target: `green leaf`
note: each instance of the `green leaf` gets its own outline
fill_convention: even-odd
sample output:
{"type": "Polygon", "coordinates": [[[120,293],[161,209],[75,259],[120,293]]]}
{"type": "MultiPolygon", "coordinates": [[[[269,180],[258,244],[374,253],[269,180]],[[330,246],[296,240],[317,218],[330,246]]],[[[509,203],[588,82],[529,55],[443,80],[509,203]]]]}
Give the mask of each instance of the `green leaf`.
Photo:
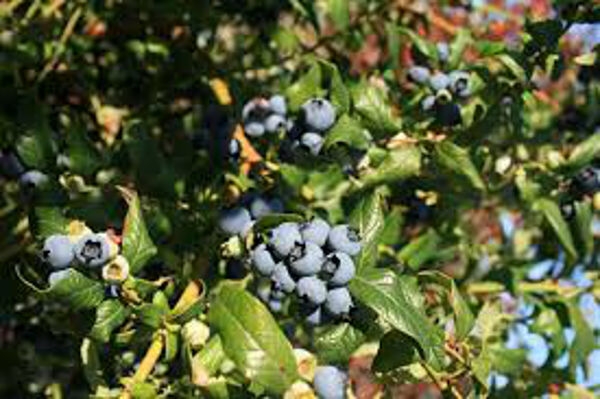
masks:
{"type": "Polygon", "coordinates": [[[437,271],[427,271],[419,274],[419,277],[428,279],[444,287],[448,295],[447,300],[453,311],[455,326],[455,332],[456,338],[460,341],[464,340],[469,334],[473,328],[475,323],[475,318],[468,305],[458,290],[455,281],[449,276],[437,271]]]}
{"type": "Polygon", "coordinates": [[[442,331],[431,323],[427,317],[422,306],[416,305],[421,296],[416,286],[408,281],[389,270],[371,269],[358,274],[350,283],[351,294],[362,303],[376,312],[380,318],[396,329],[408,335],[418,342],[426,360],[431,366],[438,370],[442,368],[444,363],[443,336],[442,331]]]}
{"type": "Polygon", "coordinates": [[[69,275],[55,283],[47,292],[50,297],[66,304],[73,310],[93,309],[100,305],[104,298],[104,287],[99,281],[88,278],[80,272],[74,269],[70,269],[69,275]]]}
{"type": "Polygon", "coordinates": [[[507,67],[507,68],[513,75],[516,78],[523,84],[527,82],[527,76],[525,71],[521,65],[514,58],[507,54],[501,54],[494,57],[507,67]]]}
{"type": "Polygon", "coordinates": [[[358,230],[362,245],[362,249],[356,261],[357,270],[359,271],[374,267],[377,261],[379,237],[383,231],[385,222],[384,213],[384,199],[379,189],[371,192],[365,192],[355,206],[350,217],[351,224],[358,230]]]}
{"type": "Polygon", "coordinates": [[[578,255],[574,243],[569,227],[566,221],[565,221],[557,204],[551,200],[546,198],[538,198],[533,205],[533,209],[541,213],[548,222],[556,234],[559,240],[565,249],[567,253],[572,259],[576,259],[578,255]]]}
{"type": "Polygon", "coordinates": [[[596,347],[594,333],[593,331],[585,319],[576,301],[563,299],[562,302],[567,306],[570,322],[575,332],[575,337],[570,350],[570,368],[573,373],[577,365],[585,362],[588,356],[596,347]]]}
{"type": "Polygon", "coordinates": [[[153,383],[147,382],[135,382],[131,388],[131,397],[134,399],[153,399],[158,397],[157,393],[156,388],[153,383]]]}
{"type": "Polygon", "coordinates": [[[165,349],[164,360],[168,362],[172,361],[176,356],[178,352],[179,344],[179,337],[178,333],[173,331],[165,330],[164,335],[165,333],[165,349]]]}
{"type": "Polygon", "coordinates": [[[408,28],[402,27],[397,27],[400,34],[406,35],[419,51],[428,58],[433,60],[437,60],[438,56],[436,46],[431,43],[427,41],[421,36],[412,30],[408,28]]]}
{"type": "Polygon", "coordinates": [[[474,187],[482,191],[485,191],[485,185],[479,174],[477,169],[471,160],[471,158],[467,150],[449,141],[443,141],[437,145],[435,151],[436,161],[442,166],[454,172],[467,178],[474,187]]]}
{"type": "Polygon", "coordinates": [[[75,173],[87,176],[93,174],[101,165],[101,159],[97,150],[87,136],[83,126],[75,123],[67,133],[66,138],[70,163],[69,169],[75,173]]]}
{"type": "Polygon", "coordinates": [[[418,270],[424,264],[430,260],[434,259],[438,256],[441,242],[441,238],[435,230],[429,229],[427,232],[414,239],[402,248],[398,254],[398,258],[414,270],[418,270]]]}
{"type": "Polygon", "coordinates": [[[44,239],[55,234],[66,234],[69,221],[65,218],[61,209],[57,207],[36,207],[34,212],[35,216],[35,220],[36,234],[39,239],[44,239]]]}
{"type": "Polygon", "coordinates": [[[600,133],[592,135],[574,148],[564,166],[572,171],[576,171],[590,164],[593,159],[600,155],[600,133]]]}
{"type": "Polygon", "coordinates": [[[288,100],[288,106],[293,111],[299,110],[302,104],[310,98],[322,96],[323,92],[321,85],[322,80],[320,64],[314,63],[307,73],[303,76],[286,90],[286,97],[288,100]]]}
{"type": "Polygon", "coordinates": [[[92,391],[96,391],[97,387],[106,385],[102,375],[103,373],[98,354],[98,349],[95,342],[88,338],[84,338],[80,347],[80,352],[81,362],[86,379],[92,391]]]}
{"type": "Polygon", "coordinates": [[[342,323],[337,325],[332,326],[316,335],[314,339],[314,346],[317,354],[320,361],[326,363],[344,363],[350,356],[366,339],[363,333],[348,323],[342,323]]]}
{"type": "Polygon", "coordinates": [[[324,148],[328,148],[336,144],[342,143],[354,148],[361,149],[367,149],[370,143],[370,139],[367,132],[358,121],[346,114],[343,114],[338,120],[334,126],[327,133],[324,144],[324,148]]]}
{"type": "Polygon", "coordinates": [[[215,335],[209,340],[205,347],[196,354],[194,356],[192,360],[192,369],[197,373],[204,373],[206,380],[217,372],[226,358],[221,339],[219,335],[215,335]]]}
{"type": "Polygon", "coordinates": [[[409,336],[397,330],[392,330],[384,335],[380,343],[378,351],[374,359],[372,368],[375,372],[388,373],[402,366],[406,366],[417,360],[418,356],[418,342],[409,336]]]}
{"type": "Polygon", "coordinates": [[[118,187],[129,208],[124,222],[122,252],[123,256],[128,260],[132,274],[139,272],[153,256],[157,253],[157,249],[153,243],[149,235],[144,221],[139,198],[136,192],[123,187],[118,187]]]}
{"type": "Polygon", "coordinates": [[[346,0],[328,0],[327,3],[328,12],[337,29],[340,30],[344,30],[348,25],[350,16],[349,15],[349,2],[346,0]]]}
{"type": "Polygon", "coordinates": [[[461,28],[458,32],[450,46],[450,57],[448,61],[448,69],[452,70],[458,68],[463,58],[463,54],[467,46],[471,44],[473,40],[469,30],[461,28]]]}
{"type": "Polygon", "coordinates": [[[482,57],[487,57],[492,56],[506,52],[506,47],[505,43],[497,41],[476,40],[474,44],[477,51],[482,57]]]}
{"type": "Polygon", "coordinates": [[[165,308],[157,304],[149,303],[143,303],[135,309],[135,313],[139,321],[143,324],[153,329],[155,329],[161,326],[168,312],[165,308]]]}
{"type": "Polygon", "coordinates": [[[400,130],[401,126],[398,118],[394,117],[386,95],[382,90],[378,88],[363,82],[353,88],[352,94],[355,110],[362,118],[364,126],[367,127],[373,136],[380,138],[396,133],[400,130]]]}
{"type": "Polygon", "coordinates": [[[115,299],[108,299],[101,303],[96,312],[96,319],[91,331],[90,332],[90,337],[99,342],[104,343],[108,342],[110,339],[111,333],[125,321],[129,313],[128,309],[122,305],[120,301],[115,299]]]}
{"type": "Polygon", "coordinates": [[[281,394],[298,378],[295,360],[291,346],[270,313],[260,301],[242,289],[229,285],[224,285],[219,292],[211,306],[208,317],[210,324],[214,327],[221,338],[226,355],[233,361],[244,376],[253,382],[261,385],[266,390],[276,395],[281,394]]]}
{"type": "Polygon", "coordinates": [[[387,153],[381,162],[376,168],[368,170],[360,177],[366,188],[382,184],[391,184],[408,178],[418,174],[421,168],[421,152],[418,146],[412,145],[407,145],[391,150],[387,153]]]}
{"type": "Polygon", "coordinates": [[[33,169],[45,170],[54,165],[54,155],[52,139],[51,139],[49,131],[43,128],[34,129],[33,133],[20,135],[16,145],[16,149],[21,160],[28,166],[33,169]]]}
{"type": "Polygon", "coordinates": [[[594,239],[592,231],[592,226],[593,216],[592,205],[588,202],[584,201],[574,202],[575,210],[578,242],[581,244],[577,246],[583,249],[586,256],[591,256],[594,249],[594,239]]]}

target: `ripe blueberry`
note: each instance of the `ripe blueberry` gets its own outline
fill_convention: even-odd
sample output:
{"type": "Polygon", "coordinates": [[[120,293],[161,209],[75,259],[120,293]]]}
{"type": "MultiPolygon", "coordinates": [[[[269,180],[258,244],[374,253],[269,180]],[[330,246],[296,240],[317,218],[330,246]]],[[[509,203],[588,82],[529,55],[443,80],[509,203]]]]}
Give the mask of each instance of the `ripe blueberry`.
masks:
{"type": "Polygon", "coordinates": [[[350,310],[353,306],[353,303],[349,292],[347,288],[342,287],[340,288],[335,288],[331,290],[327,293],[327,297],[324,306],[328,313],[335,317],[337,317],[348,314],[350,310]]]}
{"type": "Polygon", "coordinates": [[[328,235],[330,230],[330,227],[328,223],[322,219],[316,218],[303,224],[300,229],[303,239],[307,242],[311,242],[319,246],[324,246],[327,240],[328,235]]]}
{"type": "Polygon", "coordinates": [[[592,195],[600,190],[600,170],[592,167],[587,167],[578,173],[573,179],[571,185],[571,189],[575,195],[592,195]]]}
{"type": "Polygon", "coordinates": [[[24,173],[20,176],[19,181],[21,185],[24,189],[33,189],[41,186],[46,184],[48,180],[48,176],[39,171],[35,170],[31,170],[24,173]]]}
{"type": "Polygon", "coordinates": [[[258,246],[253,250],[251,254],[251,258],[252,264],[255,270],[260,274],[264,276],[270,276],[273,272],[276,264],[267,247],[264,243],[258,246]]]}
{"type": "Polygon", "coordinates": [[[450,81],[449,77],[445,74],[440,72],[438,72],[433,75],[429,78],[429,83],[431,87],[434,91],[444,90],[445,89],[449,86],[450,82],[450,81]]]}
{"type": "Polygon", "coordinates": [[[25,172],[24,167],[15,153],[11,152],[2,152],[0,155],[0,173],[8,178],[12,179],[16,179],[25,172]]]}
{"type": "Polygon", "coordinates": [[[241,207],[237,207],[232,209],[224,211],[221,213],[218,224],[222,231],[228,235],[233,235],[242,234],[247,228],[249,223],[251,223],[251,218],[250,214],[247,209],[241,207]]]}
{"type": "Polygon", "coordinates": [[[280,115],[285,116],[287,111],[286,101],[284,97],[281,95],[273,95],[269,100],[269,109],[273,112],[280,115]]]}
{"type": "Polygon", "coordinates": [[[92,234],[85,234],[75,245],[74,251],[76,259],[83,265],[90,267],[98,267],[103,265],[110,260],[111,252],[110,244],[107,237],[102,234],[92,234]]]}
{"type": "Polygon", "coordinates": [[[327,295],[327,289],[325,283],[318,278],[314,276],[310,276],[308,277],[304,277],[298,280],[296,287],[296,291],[299,298],[306,303],[312,305],[319,305],[326,301],[327,295]]]}
{"type": "Polygon", "coordinates": [[[341,252],[336,252],[328,255],[322,267],[322,276],[330,285],[337,286],[342,286],[348,284],[355,274],[355,266],[351,257],[345,253],[341,252]]]}
{"type": "Polygon", "coordinates": [[[445,126],[454,126],[459,124],[462,122],[462,118],[459,106],[455,103],[446,103],[444,104],[436,104],[436,117],[439,123],[445,126]]]}
{"type": "Polygon", "coordinates": [[[282,291],[286,293],[292,293],[295,289],[296,284],[292,277],[291,277],[287,268],[283,263],[278,263],[275,267],[273,272],[271,276],[272,285],[272,289],[282,291]]]}
{"type": "Polygon", "coordinates": [[[430,72],[428,68],[421,66],[414,66],[409,69],[408,74],[409,78],[413,81],[417,83],[423,84],[427,82],[429,80],[430,76],[430,72]]]}
{"type": "Polygon", "coordinates": [[[346,374],[334,366],[321,366],[316,369],[313,384],[315,391],[320,399],[346,399],[346,374]]]}
{"type": "Polygon", "coordinates": [[[266,132],[270,133],[274,133],[286,128],[287,126],[287,120],[282,116],[278,114],[272,114],[265,119],[264,125],[266,132]]]}
{"type": "Polygon", "coordinates": [[[460,97],[466,97],[470,95],[469,80],[469,73],[462,71],[454,71],[449,74],[450,81],[449,85],[451,92],[460,97]]]}
{"type": "Polygon", "coordinates": [[[270,299],[268,302],[269,309],[274,313],[279,313],[282,311],[283,305],[282,301],[275,299],[270,299]]]}
{"type": "Polygon", "coordinates": [[[320,152],[322,148],[324,141],[323,137],[316,133],[312,132],[309,132],[302,134],[302,135],[299,141],[299,146],[304,149],[312,155],[317,156],[320,152]]]}
{"type": "Polygon", "coordinates": [[[265,127],[263,123],[255,121],[251,121],[253,122],[249,122],[244,125],[244,130],[246,134],[247,135],[251,137],[258,137],[262,136],[265,132],[265,127]]]}
{"type": "Polygon", "coordinates": [[[291,251],[288,259],[290,267],[295,274],[301,276],[305,276],[317,274],[321,269],[323,262],[323,252],[320,246],[311,242],[305,242],[294,247],[291,251]]]}
{"type": "Polygon", "coordinates": [[[347,225],[337,225],[330,230],[328,237],[328,246],[335,251],[343,252],[351,256],[357,255],[361,249],[361,244],[357,233],[347,225]]]}
{"type": "Polygon", "coordinates": [[[42,259],[49,264],[55,269],[62,269],[68,267],[74,259],[74,247],[67,235],[53,235],[46,238],[42,251],[42,259]]]}
{"type": "Polygon", "coordinates": [[[329,101],[323,98],[314,98],[309,100],[302,105],[302,109],[306,126],[315,131],[322,132],[330,128],[335,123],[336,113],[334,107],[329,101]]]}
{"type": "Polygon", "coordinates": [[[276,254],[281,258],[287,257],[295,246],[303,243],[302,237],[300,233],[298,223],[285,222],[270,231],[269,236],[269,244],[274,250],[276,254]]]}
{"type": "Polygon", "coordinates": [[[436,101],[436,97],[434,95],[430,95],[426,97],[421,101],[421,106],[422,110],[426,112],[430,110],[434,107],[436,101]]]}
{"type": "Polygon", "coordinates": [[[236,159],[238,159],[240,155],[241,151],[240,143],[237,139],[233,139],[229,141],[228,148],[228,154],[231,158],[236,159]]]}
{"type": "Polygon", "coordinates": [[[312,310],[305,318],[305,322],[310,325],[315,326],[322,325],[326,318],[324,312],[323,312],[321,307],[320,306],[313,309],[310,310],[312,310]]]}

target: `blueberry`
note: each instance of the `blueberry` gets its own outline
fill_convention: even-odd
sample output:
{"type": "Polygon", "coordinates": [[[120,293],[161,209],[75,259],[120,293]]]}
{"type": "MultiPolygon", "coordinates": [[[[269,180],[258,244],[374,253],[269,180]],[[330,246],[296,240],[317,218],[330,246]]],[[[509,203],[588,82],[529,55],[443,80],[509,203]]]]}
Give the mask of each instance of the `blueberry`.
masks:
{"type": "Polygon", "coordinates": [[[269,244],[274,250],[277,255],[282,258],[287,257],[295,246],[303,243],[302,237],[300,233],[298,223],[285,222],[270,231],[269,236],[269,244]]]}
{"type": "Polygon", "coordinates": [[[599,179],[600,172],[598,169],[591,167],[587,167],[578,173],[573,179],[571,185],[571,189],[575,195],[592,195],[599,191],[600,191],[600,177],[599,179]]]}
{"type": "Polygon", "coordinates": [[[284,97],[281,95],[273,95],[269,100],[269,109],[273,112],[280,115],[285,116],[287,111],[286,101],[284,97]]]}
{"type": "Polygon", "coordinates": [[[311,309],[312,310],[305,318],[305,322],[310,325],[315,326],[317,326],[325,323],[326,317],[320,306],[315,308],[311,309]]]}
{"type": "Polygon", "coordinates": [[[74,246],[67,235],[52,235],[45,240],[42,252],[42,258],[55,269],[62,269],[68,267],[72,262],[74,258],[74,246]]]}
{"type": "Polygon", "coordinates": [[[444,90],[445,89],[449,86],[450,82],[450,81],[449,77],[445,74],[440,72],[438,72],[433,75],[429,78],[429,83],[431,87],[434,91],[444,90]]]}
{"type": "Polygon", "coordinates": [[[283,305],[282,301],[275,299],[270,299],[268,302],[269,309],[274,313],[279,313],[282,311],[283,305]]]}
{"type": "Polygon", "coordinates": [[[317,156],[320,152],[322,148],[324,141],[323,137],[316,133],[312,132],[309,132],[302,134],[302,135],[299,141],[299,146],[304,149],[312,155],[317,156]]]}
{"type": "Polygon", "coordinates": [[[327,289],[325,283],[318,278],[313,276],[305,277],[298,280],[296,287],[296,292],[299,298],[305,302],[311,305],[319,305],[326,301],[327,295],[327,289]]]}
{"type": "Polygon", "coordinates": [[[527,359],[534,367],[538,368],[543,366],[546,362],[549,356],[550,350],[548,344],[544,338],[540,335],[532,333],[527,333],[523,338],[523,345],[527,352],[527,359]]]}
{"type": "Polygon", "coordinates": [[[262,136],[265,132],[265,127],[263,123],[255,121],[251,121],[253,122],[249,122],[244,125],[244,130],[246,134],[247,135],[251,137],[258,137],[262,136]]]}
{"type": "Polygon", "coordinates": [[[457,104],[453,103],[447,103],[445,104],[438,104],[436,107],[436,117],[439,123],[445,126],[454,126],[459,124],[462,122],[462,118],[460,108],[457,104]]]}
{"type": "Polygon", "coordinates": [[[462,97],[466,97],[470,95],[469,80],[469,73],[462,71],[454,71],[449,74],[450,83],[449,86],[451,91],[456,95],[462,97]]]}
{"type": "Polygon", "coordinates": [[[430,76],[430,72],[428,68],[421,66],[414,66],[409,69],[408,74],[409,78],[413,81],[417,83],[423,84],[427,82],[429,80],[430,76]]]}
{"type": "Polygon", "coordinates": [[[89,267],[98,267],[103,265],[110,260],[111,252],[110,244],[107,237],[102,234],[92,234],[85,234],[75,245],[74,252],[75,250],[75,256],[80,263],[89,267]]]}
{"type": "Polygon", "coordinates": [[[304,117],[304,121],[307,127],[318,132],[322,132],[330,128],[335,123],[336,113],[334,107],[328,100],[321,98],[314,98],[309,100],[302,105],[302,110],[304,117]]]}
{"type": "Polygon", "coordinates": [[[328,281],[328,283],[334,286],[342,286],[348,284],[355,274],[355,266],[351,257],[345,253],[341,252],[336,252],[328,255],[322,267],[322,274],[324,279],[328,281]]]}
{"type": "Polygon", "coordinates": [[[242,112],[242,118],[244,122],[262,120],[269,114],[269,103],[266,99],[258,97],[253,99],[244,105],[242,112]]]}
{"type": "Polygon", "coordinates": [[[272,114],[265,119],[264,125],[266,132],[270,133],[274,133],[286,128],[287,124],[286,118],[278,114],[272,114]]]}
{"type": "Polygon", "coordinates": [[[324,305],[327,312],[333,316],[337,317],[348,314],[353,305],[353,303],[349,292],[347,288],[344,287],[340,288],[335,288],[331,290],[327,293],[327,297],[324,305]]]}
{"type": "Polygon", "coordinates": [[[272,289],[282,291],[286,293],[292,293],[295,289],[296,284],[292,277],[291,277],[287,268],[283,263],[278,263],[275,267],[273,272],[271,276],[272,285],[272,289]]]}
{"type": "Polygon", "coordinates": [[[274,199],[268,200],[259,196],[257,196],[251,200],[249,207],[251,215],[255,219],[259,219],[262,217],[272,213],[279,213],[283,212],[283,203],[278,199],[274,199]]]}
{"type": "Polygon", "coordinates": [[[48,284],[52,287],[60,281],[68,277],[72,273],[73,269],[70,268],[62,270],[51,272],[48,278],[48,284]]]}
{"type": "Polygon", "coordinates": [[[321,269],[323,262],[323,252],[320,246],[311,242],[306,242],[294,247],[290,253],[288,259],[290,267],[294,273],[300,276],[305,276],[317,274],[321,269]]]}
{"type": "Polygon", "coordinates": [[[269,276],[272,274],[276,264],[267,247],[264,243],[258,246],[253,250],[251,254],[251,258],[252,264],[255,270],[260,274],[265,276],[269,276]]]}
{"type": "Polygon", "coordinates": [[[16,179],[25,172],[25,170],[17,155],[12,152],[2,152],[0,155],[0,173],[6,177],[12,179],[16,179]]]}
{"type": "Polygon", "coordinates": [[[447,62],[449,58],[450,54],[450,49],[448,43],[444,42],[439,42],[436,44],[437,54],[438,52],[438,57],[441,62],[447,62]]]}
{"type": "Polygon", "coordinates": [[[330,229],[329,224],[321,218],[316,218],[304,224],[300,228],[302,237],[306,242],[311,242],[319,246],[325,246],[330,229]]]}
{"type": "Polygon", "coordinates": [[[31,189],[39,187],[44,185],[47,183],[48,179],[47,175],[39,171],[35,170],[31,170],[24,173],[20,176],[19,181],[21,185],[24,189],[31,189]]]}
{"type": "Polygon", "coordinates": [[[430,110],[434,107],[436,101],[436,97],[433,95],[429,95],[422,100],[421,105],[422,110],[426,112],[430,110]]]}
{"type": "Polygon", "coordinates": [[[357,233],[347,225],[337,225],[330,230],[328,237],[328,245],[335,251],[344,252],[351,256],[357,255],[361,249],[361,244],[357,233]]]}
{"type": "Polygon", "coordinates": [[[234,235],[241,234],[247,227],[250,222],[251,224],[251,218],[250,214],[247,209],[241,207],[237,207],[232,209],[223,211],[220,216],[219,221],[219,226],[223,232],[229,235],[234,235]]]}
{"type": "Polygon", "coordinates": [[[313,384],[316,393],[320,399],[346,399],[346,381],[347,379],[345,373],[333,366],[321,366],[316,369],[313,384]]]}

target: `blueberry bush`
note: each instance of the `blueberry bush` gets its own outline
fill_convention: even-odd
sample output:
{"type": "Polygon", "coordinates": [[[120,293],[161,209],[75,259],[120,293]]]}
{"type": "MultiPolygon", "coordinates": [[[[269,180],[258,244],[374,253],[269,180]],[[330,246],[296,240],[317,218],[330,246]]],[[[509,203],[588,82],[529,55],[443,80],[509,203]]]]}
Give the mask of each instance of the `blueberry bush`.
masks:
{"type": "Polygon", "coordinates": [[[592,398],[600,395],[600,257],[596,245],[600,236],[600,2],[589,0],[324,0],[184,2],[10,0],[0,3],[0,307],[0,396],[10,398],[252,398],[592,398]]]}

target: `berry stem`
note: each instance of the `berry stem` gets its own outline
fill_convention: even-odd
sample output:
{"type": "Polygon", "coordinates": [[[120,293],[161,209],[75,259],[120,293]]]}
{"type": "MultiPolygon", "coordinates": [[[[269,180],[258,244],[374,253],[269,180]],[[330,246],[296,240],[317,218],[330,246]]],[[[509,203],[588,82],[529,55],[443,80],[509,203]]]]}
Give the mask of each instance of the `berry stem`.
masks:
{"type": "Polygon", "coordinates": [[[150,374],[161,355],[164,347],[164,334],[158,332],[154,337],[152,342],[134,375],[129,381],[119,399],[131,399],[131,389],[134,384],[145,381],[150,374]]]}

